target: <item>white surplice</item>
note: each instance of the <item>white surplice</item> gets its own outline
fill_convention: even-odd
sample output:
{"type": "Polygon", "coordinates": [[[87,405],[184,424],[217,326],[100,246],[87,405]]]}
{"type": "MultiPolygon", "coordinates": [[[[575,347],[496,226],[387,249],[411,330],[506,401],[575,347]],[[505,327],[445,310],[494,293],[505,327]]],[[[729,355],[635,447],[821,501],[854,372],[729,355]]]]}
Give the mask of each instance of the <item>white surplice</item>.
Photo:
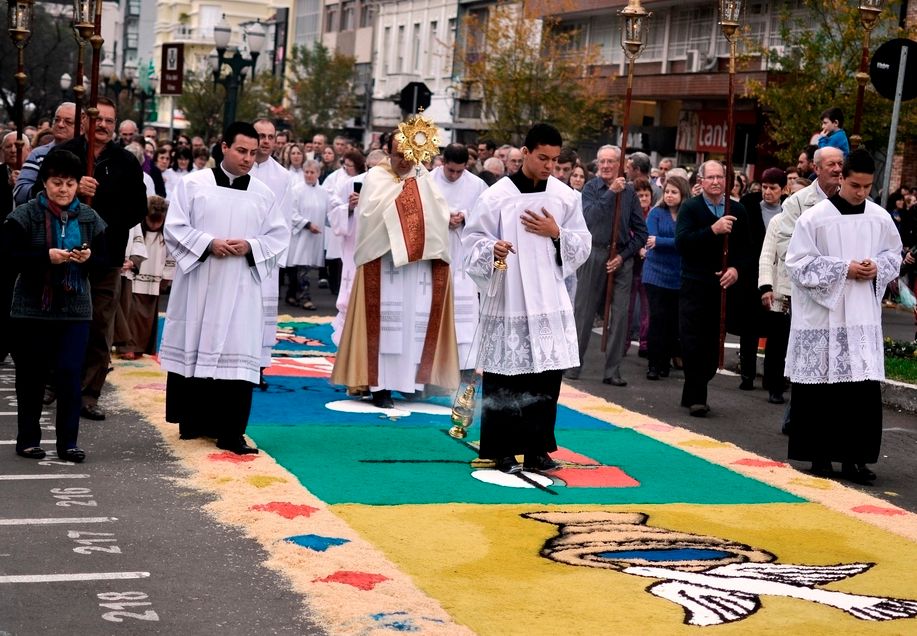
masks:
{"type": "Polygon", "coordinates": [[[287,266],[297,266],[320,267],[324,266],[324,241],[323,234],[326,230],[326,218],[331,206],[330,197],[324,189],[317,185],[309,185],[304,180],[294,187],[291,193],[292,208],[291,225],[291,241],[286,261],[287,266]],[[306,226],[318,228],[319,233],[314,233],[306,226]]]}
{"type": "Polygon", "coordinates": [[[506,376],[579,367],[578,343],[572,305],[564,282],[589,256],[592,240],[583,217],[581,200],[572,189],[553,177],[549,177],[545,192],[522,194],[509,177],[504,177],[482,194],[473,210],[463,236],[466,271],[476,282],[481,290],[481,369],[506,376]],[[526,209],[540,212],[543,207],[552,214],[560,228],[560,251],[563,265],[557,265],[555,245],[551,239],[525,231],[521,224],[521,214],[526,209]],[[493,247],[497,240],[509,241],[517,252],[509,254],[502,288],[489,300],[486,293],[494,273],[493,247]]]}
{"type": "Polygon", "coordinates": [[[786,267],[792,281],[792,318],[785,373],[794,383],[815,384],[884,380],[884,353],[882,337],[881,301],[888,284],[897,278],[901,262],[901,238],[889,214],[878,205],[867,200],[864,214],[842,215],[830,200],[823,200],[799,217],[787,252],[786,267]],[[877,265],[876,281],[847,279],[849,262],[869,259],[877,265]]]}
{"type": "MultiPolygon", "coordinates": [[[[265,161],[259,164],[256,160],[251,168],[250,175],[265,184],[275,194],[275,205],[282,215],[287,228],[287,243],[288,245],[292,215],[292,208],[289,195],[291,184],[289,171],[280,164],[272,157],[268,157],[265,161]]],[[[279,269],[286,263],[285,253],[278,261],[273,272],[262,279],[262,295],[264,306],[264,320],[262,338],[262,367],[270,367],[272,349],[276,342],[276,331],[278,311],[279,283],[279,269]]]]}
{"type": "Polygon", "coordinates": [[[356,273],[356,266],[354,261],[355,241],[355,215],[349,210],[349,195],[355,191],[355,184],[364,182],[365,172],[339,183],[332,201],[332,208],[328,215],[329,225],[328,231],[334,234],[340,242],[340,256],[342,260],[341,279],[339,291],[336,301],[336,308],[338,312],[332,322],[332,341],[337,347],[340,343],[340,338],[346,318],[352,286],[356,273]]]}
{"type": "Polygon", "coordinates": [[[128,272],[125,276],[132,281],[132,293],[156,296],[160,295],[160,288],[162,280],[173,280],[176,266],[175,262],[166,248],[163,232],[147,231],[144,235],[141,229],[140,237],[146,257],[140,265],[138,273],[128,272]]]}
{"type": "Polygon", "coordinates": [[[246,191],[217,186],[212,170],[202,170],[185,177],[177,187],[164,226],[165,243],[176,261],[177,269],[169,303],[160,353],[162,369],[188,377],[240,380],[258,384],[261,364],[263,315],[262,282],[268,278],[276,285],[276,268],[287,247],[289,232],[272,190],[256,179],[252,178],[246,191]],[[251,247],[251,255],[239,257],[217,257],[211,254],[201,261],[214,238],[247,240],[251,247]]]}
{"type": "Polygon", "coordinates": [[[466,170],[453,183],[447,179],[441,166],[430,172],[434,184],[448,203],[451,213],[463,213],[466,221],[449,231],[451,264],[453,283],[455,326],[460,366],[464,368],[474,368],[477,358],[477,350],[475,332],[478,325],[479,306],[477,285],[465,271],[462,244],[462,234],[469,217],[478,199],[488,188],[484,181],[466,170]]]}
{"type": "MultiPolygon", "coordinates": [[[[343,168],[339,168],[328,175],[320,185],[333,197],[336,195],[340,182],[350,178],[343,168]]],[[[326,232],[324,235],[324,245],[326,253],[326,259],[334,259],[341,258],[341,238],[332,232],[326,232]]]]}

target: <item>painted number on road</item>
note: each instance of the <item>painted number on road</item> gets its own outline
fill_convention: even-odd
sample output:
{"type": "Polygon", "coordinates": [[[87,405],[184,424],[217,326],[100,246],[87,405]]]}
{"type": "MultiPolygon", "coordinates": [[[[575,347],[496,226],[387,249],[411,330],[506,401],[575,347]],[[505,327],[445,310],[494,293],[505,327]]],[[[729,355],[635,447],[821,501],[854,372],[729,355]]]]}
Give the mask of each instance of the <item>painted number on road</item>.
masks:
{"type": "Polygon", "coordinates": [[[101,608],[112,610],[102,614],[102,618],[106,621],[120,623],[127,619],[147,621],[159,621],[159,615],[152,609],[146,610],[141,613],[137,611],[124,611],[130,609],[153,605],[147,601],[148,596],[144,592],[129,591],[127,592],[106,592],[97,594],[97,598],[104,602],[98,603],[101,608]]]}
{"type": "Polygon", "coordinates": [[[74,487],[70,488],[55,488],[50,491],[53,497],[58,500],[55,505],[62,507],[81,506],[97,507],[97,502],[91,498],[93,497],[90,488],[83,488],[74,487]]]}
{"type": "Polygon", "coordinates": [[[97,545],[100,544],[110,544],[116,542],[113,533],[99,533],[72,530],[68,532],[68,537],[73,540],[79,546],[72,549],[76,553],[86,555],[95,552],[117,554],[121,554],[121,549],[116,545],[97,545]]]}

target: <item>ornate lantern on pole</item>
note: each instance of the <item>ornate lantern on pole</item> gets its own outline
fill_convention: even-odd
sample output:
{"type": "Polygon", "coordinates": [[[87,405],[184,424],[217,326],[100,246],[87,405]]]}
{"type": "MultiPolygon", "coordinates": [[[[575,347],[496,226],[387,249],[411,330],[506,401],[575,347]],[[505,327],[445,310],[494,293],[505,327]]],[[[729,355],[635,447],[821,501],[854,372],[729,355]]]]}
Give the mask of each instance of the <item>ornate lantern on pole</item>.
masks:
{"type": "MultiPolygon", "coordinates": [[[[629,0],[627,6],[618,13],[623,21],[621,45],[627,62],[627,79],[622,124],[622,138],[619,161],[618,177],[624,177],[624,166],[630,122],[630,113],[635,61],[645,47],[648,37],[650,13],[643,8],[639,0],[629,0]]],[[[606,292],[601,347],[601,351],[605,352],[607,344],[610,309],[613,295],[614,271],[607,273],[606,292]]],[[[617,247],[619,234],[622,196],[615,196],[613,226],[609,249],[609,261],[617,256],[617,247]]]]}
{"type": "Polygon", "coordinates": [[[23,162],[23,152],[24,142],[22,137],[24,126],[24,98],[26,75],[24,65],[24,50],[31,36],[31,32],[33,12],[33,0],[8,0],[8,30],[11,38],[18,51],[18,64],[15,78],[17,83],[16,106],[16,139],[15,143],[17,151],[15,168],[20,169],[23,162]]]}
{"type": "Polygon", "coordinates": [[[74,0],[73,28],[74,36],[78,46],[77,63],[73,87],[75,108],[75,116],[74,137],[78,137],[81,133],[82,121],[82,113],[86,104],[85,94],[86,90],[84,80],[85,76],[84,63],[84,54],[86,43],[93,34],[94,26],[93,22],[95,10],[94,5],[94,0],[74,0]]]}
{"type": "Polygon", "coordinates": [[[884,7],[885,0],[861,0],[858,8],[861,23],[864,29],[864,33],[860,65],[855,77],[858,85],[853,130],[849,140],[851,149],[856,149],[862,144],[861,127],[866,84],[869,80],[869,53],[871,32],[876,25],[884,7]]]}
{"type": "MultiPolygon", "coordinates": [[[[728,89],[726,135],[725,175],[726,182],[724,193],[724,216],[730,215],[730,194],[735,178],[732,156],[734,149],[734,124],[735,78],[737,50],[737,39],[743,12],[744,0],[719,0],[719,25],[729,45],[728,89]]],[[[725,362],[726,314],[726,289],[721,287],[720,310],[720,325],[718,368],[723,369],[725,362]]],[[[725,271],[728,265],[729,234],[724,234],[721,271],[725,271]]]]}
{"type": "Polygon", "coordinates": [[[102,0],[74,0],[74,27],[78,32],[80,38],[88,40],[93,50],[91,67],[90,92],[89,104],[85,111],[89,118],[89,122],[86,136],[88,144],[86,162],[86,176],[93,176],[95,157],[95,128],[99,112],[97,107],[101,56],[101,48],[104,42],[101,32],[102,8],[103,4],[102,0]]]}
{"type": "Polygon", "coordinates": [[[231,28],[224,16],[218,24],[214,26],[214,40],[216,51],[210,54],[209,59],[212,65],[214,78],[214,85],[221,84],[225,87],[227,95],[224,107],[224,127],[235,121],[238,96],[239,91],[244,81],[244,72],[247,67],[252,67],[252,79],[254,79],[257,60],[266,39],[266,34],[260,20],[248,26],[245,31],[246,39],[251,58],[245,60],[238,49],[231,58],[225,57],[231,36],[231,28]],[[221,77],[221,69],[224,64],[229,67],[230,73],[225,77],[221,77]]]}

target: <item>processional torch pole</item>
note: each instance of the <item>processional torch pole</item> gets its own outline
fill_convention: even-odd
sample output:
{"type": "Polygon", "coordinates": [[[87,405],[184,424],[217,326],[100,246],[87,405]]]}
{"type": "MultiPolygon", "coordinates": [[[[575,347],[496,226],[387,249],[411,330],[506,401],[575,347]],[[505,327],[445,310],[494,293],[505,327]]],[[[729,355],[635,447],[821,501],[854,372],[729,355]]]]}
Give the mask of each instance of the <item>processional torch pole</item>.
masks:
{"type": "MultiPolygon", "coordinates": [[[[624,20],[622,32],[622,48],[627,61],[627,79],[622,124],[622,138],[617,178],[623,177],[628,136],[635,60],[645,47],[648,33],[648,18],[652,15],[641,6],[640,0],[629,0],[628,5],[618,13],[624,20]]],[[[614,271],[607,272],[607,278],[601,344],[601,351],[606,352],[611,303],[613,295],[614,271]]],[[[622,192],[615,195],[612,233],[610,239],[609,262],[616,257],[620,225],[622,192]]]]}
{"type": "Polygon", "coordinates": [[[17,85],[16,100],[16,155],[15,170],[21,169],[23,162],[24,101],[25,84],[27,77],[24,66],[24,50],[30,39],[33,11],[33,0],[8,0],[8,31],[18,53],[18,65],[15,77],[17,85]]]}
{"type": "Polygon", "coordinates": [[[92,35],[95,26],[90,20],[90,16],[94,14],[87,0],[75,0],[74,5],[73,34],[78,48],[76,70],[73,87],[75,108],[75,115],[74,138],[78,138],[82,132],[81,121],[85,103],[85,94],[86,90],[85,83],[84,54],[86,42],[92,35]]]}
{"type": "MultiPolygon", "coordinates": [[[[726,182],[724,186],[724,216],[730,215],[731,203],[730,195],[735,179],[732,157],[734,145],[734,122],[736,43],[743,4],[743,0],[720,0],[719,4],[720,26],[729,46],[728,93],[727,109],[725,175],[726,182]]],[[[721,287],[720,298],[720,312],[718,362],[718,368],[723,370],[725,363],[726,316],[726,288],[721,287]]],[[[725,272],[728,266],[729,234],[724,234],[721,264],[721,272],[725,272]]]]}
{"type": "MultiPolygon", "coordinates": [[[[90,97],[86,112],[89,118],[88,127],[86,133],[87,139],[86,176],[92,177],[95,163],[95,133],[96,123],[99,113],[98,108],[99,70],[101,55],[101,48],[104,41],[101,35],[102,7],[103,0],[74,0],[74,17],[75,27],[84,40],[88,40],[93,50],[90,74],[90,97]]],[[[91,197],[85,202],[91,205],[91,197]]]]}

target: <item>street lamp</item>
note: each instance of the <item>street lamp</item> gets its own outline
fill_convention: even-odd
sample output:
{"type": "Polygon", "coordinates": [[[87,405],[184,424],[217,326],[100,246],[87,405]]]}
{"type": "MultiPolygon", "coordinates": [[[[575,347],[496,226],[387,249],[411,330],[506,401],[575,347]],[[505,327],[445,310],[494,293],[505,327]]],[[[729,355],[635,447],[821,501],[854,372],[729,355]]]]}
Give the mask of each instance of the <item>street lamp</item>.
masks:
{"type": "Polygon", "coordinates": [[[24,125],[24,100],[25,82],[27,78],[24,67],[24,49],[31,36],[33,9],[33,0],[8,0],[8,30],[11,38],[18,51],[18,65],[15,77],[17,83],[16,106],[16,122],[17,126],[15,143],[17,151],[15,169],[21,168],[23,161],[23,153],[24,141],[22,137],[24,125]]]}
{"type": "Polygon", "coordinates": [[[136,94],[139,100],[140,109],[139,113],[140,125],[142,128],[145,122],[146,102],[155,96],[155,87],[158,77],[154,76],[149,77],[150,86],[149,90],[145,89],[142,82],[137,82],[140,89],[136,94]]]}
{"type": "Polygon", "coordinates": [[[882,12],[885,0],[861,0],[858,8],[861,23],[864,29],[864,35],[859,69],[855,76],[858,85],[853,130],[849,139],[851,149],[856,149],[862,144],[861,125],[866,84],[869,79],[868,69],[869,65],[869,53],[871,32],[875,27],[882,12]]]}
{"type": "MultiPolygon", "coordinates": [[[[102,7],[102,0],[74,0],[74,28],[77,32],[80,45],[80,59],[78,63],[78,77],[82,77],[82,41],[88,41],[93,49],[91,69],[90,95],[89,106],[85,109],[89,119],[87,133],[86,176],[93,177],[95,158],[95,131],[96,123],[99,113],[97,106],[99,82],[101,48],[104,41],[101,35],[102,7]]],[[[86,204],[91,204],[91,198],[87,198],[86,204]]]]}
{"type": "Polygon", "coordinates": [[[216,50],[210,54],[209,58],[213,69],[214,85],[218,83],[223,85],[226,90],[227,95],[224,107],[224,128],[235,121],[238,93],[244,81],[244,72],[247,67],[252,67],[252,79],[254,79],[257,60],[265,41],[265,29],[259,21],[246,27],[245,34],[251,59],[244,59],[237,48],[231,58],[225,58],[231,35],[231,28],[224,16],[214,27],[214,41],[216,50]],[[223,64],[229,66],[230,72],[226,77],[220,76],[223,64]]]}
{"type": "MultiPolygon", "coordinates": [[[[618,177],[624,177],[624,166],[630,122],[630,112],[635,61],[645,47],[648,37],[650,13],[643,8],[639,0],[629,0],[627,6],[619,12],[623,22],[621,47],[627,60],[627,78],[622,125],[622,139],[619,160],[618,177]]],[[[610,271],[606,278],[606,293],[601,344],[601,351],[606,352],[610,311],[613,294],[614,272],[610,271]]],[[[616,258],[621,214],[621,195],[615,195],[613,226],[609,249],[609,260],[616,258]]]]}
{"type": "Polygon", "coordinates": [[[66,72],[61,75],[60,80],[60,86],[62,93],[62,99],[66,100],[67,92],[71,88],[72,84],[72,76],[66,72]]]}
{"type": "MultiPolygon", "coordinates": [[[[732,157],[734,149],[734,123],[735,79],[738,33],[743,13],[744,0],[719,0],[719,24],[723,34],[729,44],[728,91],[727,105],[725,174],[726,184],[724,195],[724,216],[730,215],[731,199],[730,195],[735,179],[732,157]]],[[[726,289],[721,287],[720,308],[720,323],[718,368],[723,369],[725,362],[726,314],[726,289]]],[[[723,240],[721,271],[725,272],[728,265],[729,234],[725,234],[723,240]]]]}
{"type": "Polygon", "coordinates": [[[111,92],[114,96],[114,100],[116,104],[120,104],[120,95],[122,91],[127,90],[129,94],[132,94],[134,77],[137,67],[136,63],[130,62],[124,64],[123,72],[124,82],[114,73],[115,64],[109,58],[100,63],[100,71],[106,91],[111,92]]]}

